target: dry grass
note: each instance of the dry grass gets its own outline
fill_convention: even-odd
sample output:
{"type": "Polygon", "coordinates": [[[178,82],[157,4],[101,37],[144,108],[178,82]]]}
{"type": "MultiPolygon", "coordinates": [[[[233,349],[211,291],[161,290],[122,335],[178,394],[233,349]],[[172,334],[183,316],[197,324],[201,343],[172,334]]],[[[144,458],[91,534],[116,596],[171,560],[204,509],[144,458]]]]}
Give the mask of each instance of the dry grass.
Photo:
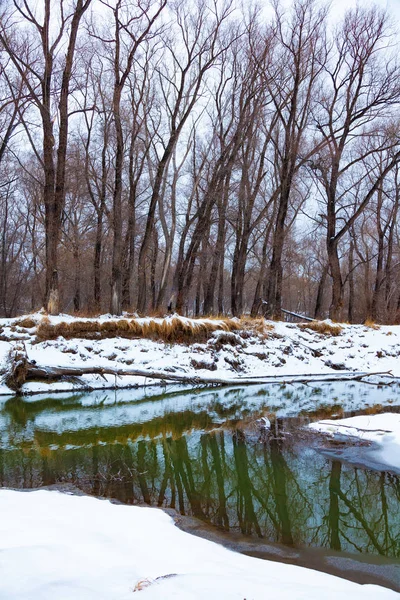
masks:
{"type": "Polygon", "coordinates": [[[297,326],[301,329],[308,329],[325,336],[337,336],[341,334],[343,330],[339,325],[332,324],[328,322],[324,321],[311,321],[313,322],[302,323],[297,326]]]}
{"type": "Polygon", "coordinates": [[[141,591],[146,588],[152,585],[155,582],[151,579],[147,578],[143,579],[142,579],[137,582],[133,590],[133,593],[141,591]]]}
{"type": "Polygon", "coordinates": [[[339,418],[343,418],[345,415],[344,410],[342,406],[338,404],[334,404],[330,406],[323,405],[312,411],[306,410],[301,411],[300,414],[301,416],[305,416],[309,418],[311,417],[315,418],[319,420],[326,419],[339,418]]]}
{"type": "Polygon", "coordinates": [[[364,414],[369,415],[373,415],[380,414],[384,412],[385,412],[384,408],[381,404],[377,404],[366,408],[363,413],[364,414]]]}
{"type": "Polygon", "coordinates": [[[16,325],[20,327],[30,329],[36,327],[36,323],[32,318],[28,317],[25,317],[15,322],[15,326],[16,325]]]}
{"type": "Polygon", "coordinates": [[[376,324],[373,320],[368,318],[364,323],[365,326],[374,330],[379,330],[380,328],[380,326],[376,324]]]}
{"type": "Polygon", "coordinates": [[[188,320],[176,316],[158,321],[152,319],[141,322],[136,319],[121,319],[109,320],[101,322],[97,321],[79,320],[52,324],[48,318],[42,319],[37,328],[37,340],[54,339],[61,336],[67,339],[74,338],[99,339],[115,337],[132,338],[146,338],[164,341],[170,343],[191,343],[207,341],[214,331],[220,330],[225,331],[233,331],[239,329],[240,325],[236,320],[229,319],[213,320],[192,319],[188,320]]]}
{"type": "Polygon", "coordinates": [[[267,338],[270,332],[274,331],[274,325],[266,321],[265,317],[254,317],[242,316],[240,319],[240,325],[242,329],[258,334],[260,336],[267,338]]]}

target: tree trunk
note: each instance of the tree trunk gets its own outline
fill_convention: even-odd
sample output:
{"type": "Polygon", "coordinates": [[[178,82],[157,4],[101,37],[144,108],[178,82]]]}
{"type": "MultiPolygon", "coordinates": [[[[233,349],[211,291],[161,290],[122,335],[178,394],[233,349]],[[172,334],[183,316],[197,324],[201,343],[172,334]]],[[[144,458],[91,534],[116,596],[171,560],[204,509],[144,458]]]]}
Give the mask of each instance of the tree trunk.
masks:
{"type": "Polygon", "coordinates": [[[264,239],[262,251],[262,259],[260,269],[253,301],[251,311],[251,316],[255,318],[258,314],[261,308],[264,295],[264,288],[266,281],[267,256],[267,252],[272,223],[271,220],[271,224],[268,228],[264,239]]]}
{"type": "Polygon", "coordinates": [[[103,220],[103,216],[100,210],[97,215],[96,232],[93,269],[94,269],[94,286],[93,290],[94,298],[94,307],[96,312],[101,312],[101,256],[102,244],[103,226],[102,222],[103,220]]]}
{"type": "Polygon", "coordinates": [[[354,323],[354,305],[355,295],[354,272],[354,245],[353,240],[350,241],[349,256],[349,274],[348,278],[349,282],[349,289],[348,312],[348,319],[349,323],[354,323]]]}
{"type": "Polygon", "coordinates": [[[214,300],[219,268],[220,268],[221,258],[224,254],[225,237],[226,227],[226,211],[229,195],[229,175],[224,183],[222,190],[222,197],[218,204],[218,211],[219,215],[218,224],[218,230],[217,237],[208,284],[204,301],[204,315],[213,314],[215,305],[214,300]]]}
{"type": "Polygon", "coordinates": [[[225,243],[226,229],[224,235],[224,242],[222,245],[222,251],[220,256],[219,273],[218,297],[218,314],[223,316],[224,312],[224,278],[225,272],[224,268],[225,258],[225,243]]]}
{"type": "Polygon", "coordinates": [[[43,126],[44,134],[44,153],[47,157],[44,161],[48,166],[48,179],[45,184],[47,191],[47,217],[49,221],[48,228],[49,240],[46,246],[47,254],[46,274],[47,288],[47,309],[50,314],[58,314],[60,309],[58,266],[58,248],[61,226],[61,218],[65,200],[65,179],[69,121],[68,102],[73,63],[79,26],[82,17],[90,5],[91,0],[77,0],[71,23],[70,33],[61,85],[59,105],[59,136],[57,154],[57,165],[55,173],[52,154],[54,145],[53,128],[51,117],[51,80],[53,61],[49,48],[50,6],[46,10],[45,28],[42,33],[46,40],[47,55],[46,60],[46,93],[42,94],[46,97],[43,126]],[[48,60],[50,64],[47,72],[47,65],[48,60]]]}
{"type": "Polygon", "coordinates": [[[377,263],[375,281],[371,305],[371,316],[374,321],[380,321],[384,320],[384,316],[382,313],[382,296],[384,277],[383,260],[384,256],[384,236],[380,231],[378,239],[378,248],[377,263]]]}
{"type": "Polygon", "coordinates": [[[74,280],[74,296],[73,300],[74,312],[78,312],[81,308],[81,272],[80,255],[78,243],[74,243],[74,248],[73,252],[74,262],[75,275],[74,280]]]}
{"type": "Polygon", "coordinates": [[[330,320],[339,322],[342,320],[343,298],[343,284],[339,259],[337,245],[334,241],[328,239],[327,247],[327,251],[331,277],[332,279],[332,298],[329,313],[330,320]]]}
{"type": "Polygon", "coordinates": [[[322,319],[323,315],[322,311],[323,305],[323,299],[326,280],[328,273],[329,269],[328,265],[325,265],[322,270],[321,276],[319,281],[316,300],[314,312],[314,319],[322,319]]]}
{"type": "Polygon", "coordinates": [[[136,216],[136,195],[138,180],[134,178],[134,136],[132,136],[129,153],[129,190],[128,207],[129,215],[124,247],[123,275],[122,278],[122,306],[126,311],[130,308],[132,303],[131,294],[131,279],[133,274],[135,255],[136,216]]]}
{"type": "MultiPolygon", "coordinates": [[[[281,190],[279,198],[278,208],[273,236],[272,258],[270,262],[266,313],[269,318],[277,319],[281,319],[282,297],[282,287],[283,271],[282,260],[285,238],[285,233],[286,219],[288,210],[290,193],[294,174],[294,161],[298,157],[294,156],[288,157],[292,152],[291,148],[286,148],[287,155],[283,161],[281,179],[281,190]]],[[[287,140],[286,145],[290,145],[290,140],[287,140]]],[[[287,137],[290,134],[286,133],[287,137]]]]}
{"type": "Polygon", "coordinates": [[[157,292],[157,285],[156,272],[158,253],[158,234],[156,228],[153,231],[153,243],[151,256],[150,271],[150,280],[151,302],[151,309],[154,310],[156,306],[157,292]]]}
{"type": "MultiPolygon", "coordinates": [[[[111,291],[110,312],[114,315],[122,315],[122,201],[122,180],[123,158],[123,135],[120,112],[120,106],[122,89],[121,84],[117,81],[114,93],[113,104],[113,110],[116,139],[115,174],[113,200],[113,245],[112,260],[111,283],[111,291]]],[[[119,78],[119,63],[116,67],[116,77],[119,78]]]]}
{"type": "Polygon", "coordinates": [[[138,309],[139,313],[145,313],[147,306],[147,293],[148,281],[147,274],[151,268],[150,264],[151,262],[150,251],[155,221],[156,208],[159,201],[165,171],[172,154],[178,136],[171,136],[170,140],[158,165],[148,212],[146,223],[144,236],[142,242],[139,253],[138,266],[138,309]]]}

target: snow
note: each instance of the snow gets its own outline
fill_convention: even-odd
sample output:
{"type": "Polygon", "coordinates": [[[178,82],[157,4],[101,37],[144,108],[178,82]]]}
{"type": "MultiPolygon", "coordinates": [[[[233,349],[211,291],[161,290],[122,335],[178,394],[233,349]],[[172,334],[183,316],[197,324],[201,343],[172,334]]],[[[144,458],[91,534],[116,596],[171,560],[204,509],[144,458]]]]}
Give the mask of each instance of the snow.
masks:
{"type": "Polygon", "coordinates": [[[384,600],[399,597],[395,592],[373,585],[360,585],[329,575],[295,566],[262,560],[234,553],[216,544],[183,532],[175,527],[171,518],[159,509],[119,505],[91,497],[70,495],[52,491],[21,492],[9,490],[0,490],[0,514],[7,517],[0,520],[0,599],[5,600],[68,600],[75,598],[82,600],[127,600],[132,598],[132,593],[140,593],[139,599],[164,599],[174,598],[183,600],[200,599],[263,599],[271,597],[277,600],[334,600],[343,595],[355,600],[384,600]]]}
{"type": "Polygon", "coordinates": [[[268,417],[262,416],[259,421],[261,427],[265,429],[270,429],[271,427],[271,423],[268,417]]]}
{"type": "MultiPolygon", "coordinates": [[[[154,385],[155,380],[150,377],[153,371],[182,375],[200,380],[212,377],[234,384],[245,378],[273,378],[284,377],[291,381],[304,376],[316,380],[332,375],[353,377],[358,373],[386,373],[400,379],[400,326],[382,326],[375,328],[358,325],[341,324],[341,334],[334,337],[320,334],[292,323],[276,322],[265,322],[264,332],[254,331],[244,324],[244,329],[229,333],[216,331],[206,343],[184,344],[172,344],[144,338],[126,339],[119,337],[95,340],[58,338],[54,340],[37,341],[34,328],[23,328],[18,325],[20,319],[0,319],[2,338],[0,345],[0,370],[5,370],[9,351],[23,340],[29,360],[34,361],[40,366],[55,367],[100,367],[113,370],[124,369],[137,369],[149,373],[149,377],[103,375],[86,375],[80,378],[53,382],[26,382],[22,391],[27,394],[53,391],[64,392],[70,390],[116,388],[154,385]]],[[[68,315],[45,317],[40,313],[36,313],[28,317],[38,325],[44,317],[52,324],[82,320],[68,315]]],[[[175,319],[194,325],[211,321],[207,319],[197,320],[174,316],[154,319],[158,323],[175,319]]],[[[118,319],[109,315],[104,315],[95,319],[83,320],[104,322],[118,319]]],[[[14,393],[2,383],[0,387],[0,395],[14,393]]],[[[139,323],[150,322],[151,318],[136,318],[139,323]]],[[[378,381],[385,377],[379,374],[378,381]]],[[[215,325],[219,320],[211,320],[215,325]]]]}
{"type": "MultiPolygon", "coordinates": [[[[80,600],[129,599],[134,591],[149,599],[263,599],[271,596],[278,600],[334,598],[346,593],[351,599],[376,600],[399,597],[394,592],[375,586],[362,586],[325,574],[290,565],[269,562],[233,553],[217,545],[178,530],[169,516],[157,509],[117,505],[103,500],[48,491],[20,492],[2,489],[0,495],[0,600],[63,600],[75,597],[80,600]]],[[[307,387],[308,394],[298,394],[294,385],[288,398],[284,386],[276,385],[268,392],[260,384],[251,388],[237,387],[232,401],[251,407],[270,404],[269,392],[274,400],[274,411],[278,417],[337,403],[338,395],[344,411],[376,405],[389,406],[398,393],[399,381],[389,378],[391,386],[377,387],[336,381],[331,390],[326,383],[318,394],[318,385],[330,375],[353,377],[358,373],[390,373],[395,378],[400,378],[400,326],[372,328],[361,325],[343,325],[341,334],[332,338],[288,323],[266,323],[264,333],[246,330],[228,334],[216,331],[206,343],[189,345],[165,343],[148,339],[63,339],[37,341],[34,328],[20,328],[20,319],[1,319],[0,369],[5,371],[10,350],[23,340],[29,359],[43,366],[103,367],[116,370],[130,367],[141,370],[184,375],[199,380],[214,377],[240,386],[242,378],[275,378],[287,383],[305,376],[317,383],[307,387]]],[[[96,394],[80,393],[76,400],[77,410],[72,407],[61,419],[56,410],[36,415],[35,423],[46,431],[73,431],[83,425],[94,427],[140,423],[169,411],[179,404],[179,410],[202,411],[211,397],[216,400],[233,391],[226,388],[189,392],[185,396],[157,398],[164,388],[152,377],[86,375],[78,378],[50,383],[35,381],[24,383],[23,392],[37,394],[28,401],[38,401],[51,392],[58,391],[60,400],[70,396],[70,391],[96,389],[96,394]],[[145,390],[128,391],[123,389],[144,386],[145,390]],[[116,388],[115,393],[101,391],[108,387],[116,388]],[[90,409],[102,405],[102,411],[90,409]]],[[[368,451],[374,453],[378,462],[400,469],[400,415],[389,413],[331,421],[320,421],[310,426],[314,430],[335,435],[353,436],[372,443],[368,451]]],[[[50,323],[73,322],[75,318],[67,315],[49,317],[50,323]]],[[[1,444],[8,444],[7,423],[0,424],[1,444]]],[[[1,382],[0,387],[1,402],[14,393],[1,382]]],[[[44,314],[38,313],[28,317],[38,325],[44,314]]],[[[91,321],[117,320],[110,315],[104,315],[91,321]]],[[[388,376],[376,375],[374,381],[388,380],[388,376]]],[[[265,427],[271,426],[266,414],[262,419],[265,427]]],[[[148,324],[151,319],[147,317],[137,321],[148,324]]],[[[173,391],[176,385],[169,382],[168,389],[173,391]]]]}
{"type": "Polygon", "coordinates": [[[400,414],[392,413],[384,413],[372,415],[364,415],[342,419],[334,420],[327,420],[319,421],[310,425],[309,428],[315,431],[333,436],[343,436],[355,438],[375,443],[369,453],[377,462],[400,471],[400,414]]]}

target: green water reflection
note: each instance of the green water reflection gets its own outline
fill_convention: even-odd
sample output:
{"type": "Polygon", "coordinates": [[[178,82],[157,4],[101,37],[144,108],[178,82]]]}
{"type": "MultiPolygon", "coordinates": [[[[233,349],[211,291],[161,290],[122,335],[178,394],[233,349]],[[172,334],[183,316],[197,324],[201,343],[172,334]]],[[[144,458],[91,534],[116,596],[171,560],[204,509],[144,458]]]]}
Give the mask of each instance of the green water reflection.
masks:
{"type": "Polygon", "coordinates": [[[362,410],[373,404],[395,405],[394,391],[367,390],[363,385],[339,389],[335,386],[309,388],[300,386],[192,392],[142,397],[126,392],[117,395],[102,393],[36,400],[12,399],[0,404],[0,485],[26,488],[63,482],[74,483],[87,493],[117,498],[124,503],[139,503],[174,508],[182,514],[195,516],[228,530],[300,547],[311,546],[396,557],[400,557],[400,478],[394,474],[358,468],[327,459],[310,446],[309,439],[298,435],[298,427],[305,424],[311,416],[339,405],[348,411],[350,406],[362,410]],[[259,430],[255,420],[267,413],[275,423],[273,436],[259,430]]]}

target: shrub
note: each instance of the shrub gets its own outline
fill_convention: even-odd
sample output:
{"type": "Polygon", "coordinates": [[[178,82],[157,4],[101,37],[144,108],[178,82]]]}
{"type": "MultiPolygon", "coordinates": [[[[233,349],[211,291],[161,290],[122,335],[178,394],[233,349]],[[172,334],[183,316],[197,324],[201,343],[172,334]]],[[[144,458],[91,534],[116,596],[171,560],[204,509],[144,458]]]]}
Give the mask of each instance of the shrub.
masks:
{"type": "Polygon", "coordinates": [[[25,317],[15,322],[15,326],[16,325],[20,327],[30,329],[36,327],[36,323],[33,319],[29,317],[25,317]]]}

